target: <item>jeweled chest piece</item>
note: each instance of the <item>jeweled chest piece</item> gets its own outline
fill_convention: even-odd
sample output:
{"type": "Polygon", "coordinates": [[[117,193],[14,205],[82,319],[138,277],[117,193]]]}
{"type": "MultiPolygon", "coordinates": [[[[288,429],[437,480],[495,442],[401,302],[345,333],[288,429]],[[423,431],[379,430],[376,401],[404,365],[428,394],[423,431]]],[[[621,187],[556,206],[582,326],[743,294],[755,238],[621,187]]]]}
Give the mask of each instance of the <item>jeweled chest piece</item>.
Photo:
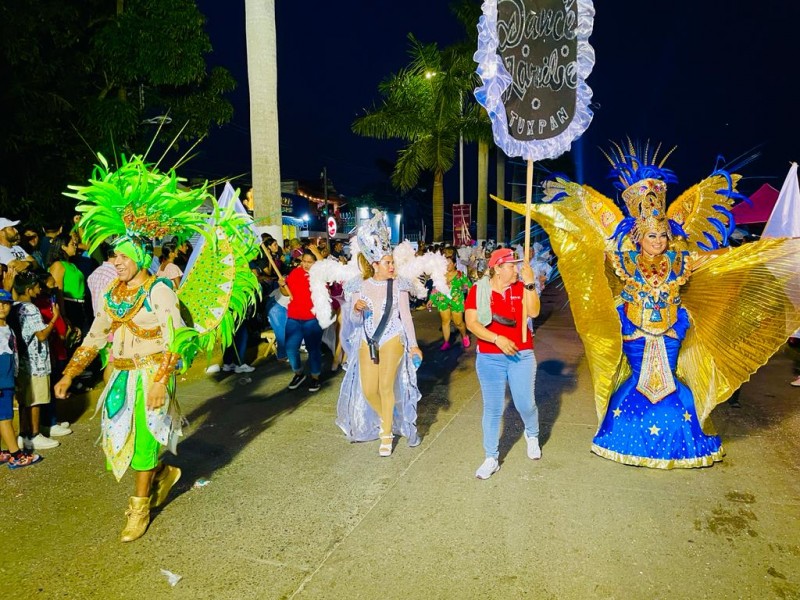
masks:
{"type": "Polygon", "coordinates": [[[668,257],[664,254],[653,257],[649,257],[641,252],[637,258],[637,266],[642,277],[652,288],[657,288],[665,283],[670,271],[670,262],[668,257]]]}

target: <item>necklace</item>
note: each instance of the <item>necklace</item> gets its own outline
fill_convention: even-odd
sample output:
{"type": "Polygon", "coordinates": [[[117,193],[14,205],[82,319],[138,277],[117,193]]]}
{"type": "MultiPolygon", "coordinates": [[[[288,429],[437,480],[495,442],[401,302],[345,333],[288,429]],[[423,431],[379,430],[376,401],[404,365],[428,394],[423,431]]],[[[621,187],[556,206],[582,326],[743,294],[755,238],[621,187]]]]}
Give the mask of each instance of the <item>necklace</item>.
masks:
{"type": "Polygon", "coordinates": [[[146,291],[154,279],[154,276],[149,276],[142,284],[136,287],[132,288],[125,283],[118,280],[111,287],[104,297],[106,297],[107,311],[114,321],[128,321],[136,314],[146,298],[146,291]]]}
{"type": "Polygon", "coordinates": [[[665,282],[670,270],[670,260],[666,255],[662,254],[651,258],[646,256],[643,252],[638,255],[636,260],[638,269],[640,273],[645,280],[652,288],[656,288],[665,282]]]}

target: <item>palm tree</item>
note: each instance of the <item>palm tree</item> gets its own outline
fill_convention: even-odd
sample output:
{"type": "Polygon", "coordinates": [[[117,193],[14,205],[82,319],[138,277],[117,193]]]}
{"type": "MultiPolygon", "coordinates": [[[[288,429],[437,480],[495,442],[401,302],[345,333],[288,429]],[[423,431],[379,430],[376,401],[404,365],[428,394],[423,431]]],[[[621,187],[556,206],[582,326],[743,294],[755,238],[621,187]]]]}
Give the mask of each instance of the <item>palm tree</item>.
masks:
{"type": "MultiPolygon", "coordinates": [[[[478,141],[477,206],[477,238],[484,241],[487,237],[487,220],[489,157],[490,148],[494,146],[492,139],[491,123],[484,109],[474,101],[474,97],[471,92],[477,85],[481,85],[476,75],[474,79],[476,84],[471,87],[469,97],[472,104],[472,110],[469,139],[478,141]]],[[[482,12],[481,0],[455,0],[450,7],[452,12],[465,28],[466,39],[453,47],[455,51],[462,54],[464,60],[469,60],[474,72],[475,66],[472,57],[476,49],[478,40],[477,25],[482,12]]],[[[498,238],[502,238],[502,207],[498,206],[498,238]]]]}
{"type": "Polygon", "coordinates": [[[275,0],[245,0],[246,18],[246,32],[250,109],[250,129],[252,160],[252,176],[255,199],[255,221],[282,244],[281,200],[277,92],[277,64],[276,43],[275,0]]]}
{"type": "Polygon", "coordinates": [[[472,132],[470,119],[466,118],[465,101],[475,82],[474,64],[470,58],[452,48],[439,49],[436,44],[423,44],[409,33],[411,62],[406,68],[388,78],[378,86],[383,99],[382,103],[354,121],[352,128],[356,134],[383,139],[396,138],[405,140],[409,143],[398,152],[398,156],[391,182],[402,191],[408,191],[417,184],[422,171],[433,172],[433,240],[440,243],[443,239],[444,207],[444,175],[453,165],[459,135],[463,133],[466,139],[472,132]]]}

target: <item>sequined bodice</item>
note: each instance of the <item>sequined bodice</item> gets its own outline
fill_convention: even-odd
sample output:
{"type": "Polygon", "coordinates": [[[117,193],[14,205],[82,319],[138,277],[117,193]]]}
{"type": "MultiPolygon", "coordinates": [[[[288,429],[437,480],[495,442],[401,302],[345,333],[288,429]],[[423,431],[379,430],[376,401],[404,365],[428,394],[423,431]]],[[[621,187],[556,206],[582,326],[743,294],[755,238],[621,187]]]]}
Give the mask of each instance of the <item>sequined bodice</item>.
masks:
{"type": "MultiPolygon", "coordinates": [[[[362,297],[368,302],[368,308],[365,314],[365,328],[368,335],[372,336],[385,311],[387,295],[387,286],[386,281],[377,281],[369,278],[362,287],[362,297]]],[[[399,294],[399,286],[393,285],[393,302],[389,319],[380,341],[384,342],[399,334],[402,329],[402,323],[400,319],[399,294]]]]}
{"type": "MultiPolygon", "coordinates": [[[[388,340],[402,333],[409,346],[413,347],[417,345],[413,324],[410,312],[407,292],[410,288],[410,284],[405,280],[396,278],[393,285],[391,313],[386,327],[379,343],[383,344],[388,340]]],[[[368,308],[363,312],[365,333],[371,337],[380,321],[386,308],[387,290],[387,282],[370,278],[361,282],[358,292],[358,296],[367,302],[368,308]]]]}
{"type": "Polygon", "coordinates": [[[675,324],[680,303],[679,287],[687,281],[690,271],[687,252],[668,251],[652,258],[641,252],[614,252],[612,259],[616,274],[622,281],[624,286],[620,296],[626,306],[626,314],[636,327],[651,335],[662,335],[675,324]]]}

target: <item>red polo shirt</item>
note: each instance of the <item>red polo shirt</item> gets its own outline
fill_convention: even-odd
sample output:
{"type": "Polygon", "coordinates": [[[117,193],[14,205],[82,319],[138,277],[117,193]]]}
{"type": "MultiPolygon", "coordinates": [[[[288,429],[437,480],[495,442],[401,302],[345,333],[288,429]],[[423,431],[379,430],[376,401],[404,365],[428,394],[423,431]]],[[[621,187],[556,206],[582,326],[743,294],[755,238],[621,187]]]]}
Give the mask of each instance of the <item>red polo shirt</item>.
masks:
{"type": "MultiPolygon", "coordinates": [[[[492,333],[501,335],[513,341],[519,350],[533,349],[533,335],[529,330],[526,342],[522,342],[522,312],[524,287],[521,281],[517,281],[507,288],[503,294],[492,291],[491,298],[491,310],[493,314],[516,321],[516,326],[512,327],[492,321],[487,327],[492,333]]],[[[478,351],[482,353],[503,353],[497,346],[489,341],[478,339],[478,351]]],[[[465,310],[477,309],[477,284],[470,289],[465,302],[465,310]]]]}

